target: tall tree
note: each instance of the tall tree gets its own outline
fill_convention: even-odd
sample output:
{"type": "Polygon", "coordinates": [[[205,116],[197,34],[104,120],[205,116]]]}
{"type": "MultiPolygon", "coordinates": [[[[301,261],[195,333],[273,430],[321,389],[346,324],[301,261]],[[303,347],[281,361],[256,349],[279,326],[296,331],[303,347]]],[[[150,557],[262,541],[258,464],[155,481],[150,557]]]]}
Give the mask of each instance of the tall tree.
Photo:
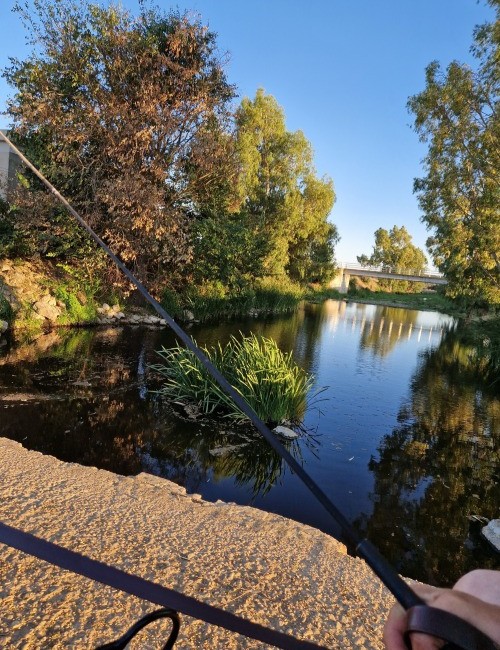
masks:
{"type": "Polygon", "coordinates": [[[271,245],[269,251],[264,260],[264,270],[269,275],[281,276],[288,272],[297,280],[308,280],[308,265],[300,258],[321,245],[329,250],[326,262],[331,268],[333,261],[333,248],[338,236],[333,226],[327,227],[327,218],[333,206],[335,196],[331,178],[317,178],[312,161],[313,155],[311,145],[301,131],[290,132],[286,129],[284,112],[274,97],[259,89],[254,100],[244,98],[236,114],[236,145],[240,168],[238,191],[241,211],[247,215],[256,233],[263,233],[271,245]]]}
{"type": "Polygon", "coordinates": [[[424,162],[425,176],[415,180],[414,185],[423,214],[422,219],[433,233],[427,244],[436,264],[449,280],[448,291],[452,296],[463,296],[471,302],[484,301],[500,305],[500,114],[498,105],[500,84],[500,0],[489,0],[497,19],[492,23],[475,28],[472,51],[477,61],[476,70],[454,61],[443,73],[438,62],[431,63],[426,69],[426,89],[409,99],[408,107],[415,116],[415,128],[421,140],[428,143],[428,152],[424,162]]]}
{"type": "MultiPolygon", "coordinates": [[[[83,0],[30,0],[27,5],[15,5],[33,36],[34,51],[25,61],[13,60],[3,76],[17,89],[7,108],[14,122],[14,134],[24,143],[34,161],[124,259],[135,266],[143,279],[178,278],[191,255],[190,218],[199,196],[227,170],[221,162],[228,150],[211,142],[211,136],[219,134],[229,116],[228,104],[235,92],[226,79],[216,47],[215,35],[199,22],[177,12],[165,14],[141,5],[141,14],[135,19],[119,5],[102,6],[83,0]],[[191,174],[193,161],[204,158],[204,174],[191,174]]],[[[41,199],[37,183],[31,180],[29,188],[18,201],[20,216],[17,224],[30,232],[30,222],[48,233],[54,231],[54,208],[41,199]]]]}
{"type": "MultiPolygon", "coordinates": [[[[412,243],[412,238],[404,226],[400,227],[395,226],[389,231],[380,227],[375,233],[375,242],[372,255],[370,257],[363,255],[357,257],[358,262],[364,266],[381,266],[383,270],[407,273],[421,273],[425,268],[427,261],[424,252],[412,243]]],[[[389,289],[406,291],[414,288],[412,283],[399,280],[380,280],[380,285],[389,289]]]]}

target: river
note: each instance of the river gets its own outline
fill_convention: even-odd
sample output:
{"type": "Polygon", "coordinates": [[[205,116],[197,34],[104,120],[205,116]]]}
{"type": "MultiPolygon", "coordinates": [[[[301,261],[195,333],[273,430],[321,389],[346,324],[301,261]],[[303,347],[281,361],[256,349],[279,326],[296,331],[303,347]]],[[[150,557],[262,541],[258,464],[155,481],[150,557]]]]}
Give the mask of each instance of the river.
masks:
{"type": "MultiPolygon", "coordinates": [[[[500,418],[500,398],[462,370],[474,355],[456,341],[453,319],[442,314],[330,300],[320,304],[306,303],[292,315],[191,327],[190,332],[199,344],[208,345],[250,331],[275,339],[283,350],[292,351],[298,364],[315,376],[302,436],[286,446],[357,529],[371,539],[403,575],[445,586],[473,567],[498,567],[498,557],[470,526],[468,516],[498,517],[500,501],[498,486],[500,418]]],[[[148,366],[159,361],[155,351],[174,342],[171,331],[128,326],[103,328],[50,331],[28,345],[5,344],[0,349],[0,435],[16,440],[26,447],[69,461],[95,466],[123,474],[151,472],[181,484],[209,500],[231,501],[282,514],[342,538],[336,524],[257,433],[221,420],[208,422],[190,418],[180,407],[168,405],[155,393],[160,381],[148,366]]]]}

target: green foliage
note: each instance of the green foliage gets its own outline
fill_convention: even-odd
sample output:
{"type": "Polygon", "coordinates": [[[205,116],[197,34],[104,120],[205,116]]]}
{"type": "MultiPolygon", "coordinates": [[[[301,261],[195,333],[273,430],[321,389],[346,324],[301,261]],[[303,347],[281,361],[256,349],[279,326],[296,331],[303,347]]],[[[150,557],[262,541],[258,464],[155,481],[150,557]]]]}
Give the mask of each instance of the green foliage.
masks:
{"type": "Polygon", "coordinates": [[[162,306],[169,315],[174,318],[182,313],[182,307],[180,298],[178,293],[171,288],[165,287],[162,292],[160,301],[162,306]]]}
{"type": "Polygon", "coordinates": [[[6,201],[0,198],[0,257],[12,257],[12,258],[24,256],[30,254],[31,252],[23,233],[16,229],[15,208],[6,201]]]}
{"type": "MultiPolygon", "coordinates": [[[[95,270],[92,265],[81,262],[77,265],[57,263],[60,277],[58,280],[50,280],[48,283],[54,296],[65,305],[65,310],[59,319],[59,324],[63,325],[80,324],[96,321],[98,302],[96,297],[100,290],[101,286],[99,275],[94,274],[95,270]]],[[[100,255],[94,257],[95,265],[99,265],[100,255]]]]}
{"type": "Polygon", "coordinates": [[[303,297],[303,291],[301,287],[285,278],[276,279],[267,277],[256,280],[253,286],[248,286],[232,292],[220,282],[206,282],[189,288],[184,296],[184,302],[187,308],[194,313],[196,319],[202,322],[224,318],[244,317],[253,312],[264,313],[282,313],[295,309],[298,303],[303,297]]]}
{"type": "MultiPolygon", "coordinates": [[[[380,227],[375,233],[375,245],[371,256],[362,255],[357,258],[358,262],[364,266],[376,266],[388,271],[412,274],[419,274],[425,269],[427,261],[424,252],[412,244],[412,238],[404,226],[400,228],[395,226],[389,231],[380,227]]],[[[381,287],[390,289],[394,291],[418,291],[412,283],[399,280],[391,280],[381,279],[379,282],[381,287]]]]}
{"type": "Polygon", "coordinates": [[[55,287],[54,291],[56,298],[64,303],[66,310],[59,319],[59,323],[63,325],[80,324],[91,322],[95,320],[97,316],[97,305],[91,300],[84,299],[84,305],[79,299],[67,286],[60,285],[55,287]]]}
{"type": "Polygon", "coordinates": [[[0,320],[3,320],[9,322],[12,320],[13,315],[13,311],[11,306],[7,299],[2,295],[0,293],[0,320]]]}
{"type": "Polygon", "coordinates": [[[284,111],[272,96],[259,89],[254,100],[244,98],[236,114],[236,146],[241,169],[238,187],[241,213],[245,215],[254,233],[263,236],[269,247],[261,251],[260,259],[266,275],[285,276],[288,270],[294,279],[301,281],[309,280],[310,271],[309,266],[313,266],[312,274],[317,276],[311,256],[318,255],[317,247],[323,245],[327,246],[326,265],[333,262],[333,246],[336,240],[336,232],[332,238],[332,227],[325,227],[326,220],[333,206],[335,196],[331,179],[316,177],[312,162],[313,154],[311,146],[301,131],[292,132],[286,131],[284,111]]]}
{"type": "Polygon", "coordinates": [[[321,302],[328,299],[339,300],[345,296],[338,291],[337,289],[333,289],[322,286],[316,286],[312,285],[308,287],[307,291],[304,296],[305,300],[309,302],[321,302]]]}
{"type": "Polygon", "coordinates": [[[449,298],[439,292],[403,293],[379,291],[374,291],[364,288],[354,288],[349,288],[348,297],[353,300],[365,301],[370,303],[403,306],[408,309],[437,311],[448,314],[458,316],[464,316],[463,307],[456,301],[449,298]]]}
{"type": "Polygon", "coordinates": [[[499,191],[500,171],[500,115],[498,108],[500,89],[500,4],[495,0],[490,0],[496,16],[495,22],[475,28],[473,50],[477,62],[476,70],[454,61],[443,72],[438,62],[431,63],[426,70],[426,89],[409,99],[408,105],[415,118],[415,129],[423,142],[428,142],[428,152],[424,162],[426,175],[415,180],[414,185],[422,212],[422,219],[433,232],[427,243],[436,264],[448,280],[448,294],[454,297],[463,296],[473,305],[485,301],[490,304],[500,304],[500,195],[499,191]]]}
{"type": "Polygon", "coordinates": [[[211,216],[198,220],[194,228],[193,239],[194,237],[193,251],[194,257],[193,276],[196,283],[207,283],[218,282],[228,288],[230,292],[236,292],[250,285],[255,279],[263,275],[263,258],[269,250],[270,245],[263,233],[254,233],[245,215],[229,215],[225,217],[215,217],[211,216]]]}
{"type": "Polygon", "coordinates": [[[275,313],[290,311],[296,308],[299,301],[303,299],[304,295],[303,289],[297,284],[286,278],[276,279],[272,277],[263,277],[255,284],[255,297],[254,308],[258,310],[267,311],[275,313]]]}
{"type": "MultiPolygon", "coordinates": [[[[252,336],[238,340],[233,336],[224,348],[220,345],[204,351],[214,364],[263,420],[274,424],[286,420],[299,422],[305,410],[307,393],[312,384],[312,378],[295,364],[291,354],[282,353],[274,340],[252,336]]],[[[196,406],[199,411],[207,416],[221,411],[224,416],[236,421],[243,421],[247,419],[213,380],[192,352],[180,346],[169,349],[162,348],[159,353],[166,364],[158,364],[152,367],[166,378],[166,382],[160,392],[172,400],[196,406]]]]}

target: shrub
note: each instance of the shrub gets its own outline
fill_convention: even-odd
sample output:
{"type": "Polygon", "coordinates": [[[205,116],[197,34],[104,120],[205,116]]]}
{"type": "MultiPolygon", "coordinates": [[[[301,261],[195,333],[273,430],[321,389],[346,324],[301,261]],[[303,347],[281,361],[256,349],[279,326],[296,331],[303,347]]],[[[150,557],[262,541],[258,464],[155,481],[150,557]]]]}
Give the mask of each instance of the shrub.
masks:
{"type": "MultiPolygon", "coordinates": [[[[281,352],[274,340],[252,335],[238,340],[233,336],[224,348],[220,344],[204,351],[212,362],[265,422],[278,423],[284,420],[299,422],[305,412],[307,394],[312,384],[312,377],[295,364],[290,353],[281,352]]],[[[202,414],[209,415],[218,412],[235,421],[245,421],[246,417],[216,383],[191,351],[179,345],[170,349],[163,348],[158,352],[166,364],[157,364],[151,367],[167,379],[159,393],[175,401],[196,406],[202,414]]]]}
{"type": "Polygon", "coordinates": [[[54,291],[56,298],[64,303],[66,308],[66,313],[63,313],[59,319],[59,322],[66,325],[86,323],[95,320],[97,313],[97,307],[92,297],[85,296],[85,305],[80,301],[75,293],[68,287],[63,285],[58,285],[54,291]]]}
{"type": "Polygon", "coordinates": [[[256,293],[255,308],[275,312],[279,312],[290,311],[296,308],[297,304],[304,297],[304,290],[297,284],[285,277],[281,277],[278,279],[267,277],[259,280],[256,285],[255,295],[256,293]]]}
{"type": "Polygon", "coordinates": [[[6,298],[2,295],[0,295],[0,320],[3,320],[9,322],[11,321],[13,314],[12,308],[10,304],[6,298]]]}
{"type": "Polygon", "coordinates": [[[160,301],[162,306],[169,315],[173,318],[177,316],[182,313],[182,307],[180,298],[178,294],[172,289],[165,287],[162,292],[160,301]]]}

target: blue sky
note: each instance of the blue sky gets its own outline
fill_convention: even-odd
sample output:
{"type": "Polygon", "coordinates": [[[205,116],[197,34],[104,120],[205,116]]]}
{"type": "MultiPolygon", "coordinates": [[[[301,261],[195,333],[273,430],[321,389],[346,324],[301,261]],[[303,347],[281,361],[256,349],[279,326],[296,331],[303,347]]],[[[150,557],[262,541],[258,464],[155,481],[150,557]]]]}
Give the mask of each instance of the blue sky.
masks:
{"type": "MultiPolygon", "coordinates": [[[[411,128],[412,118],[406,110],[407,98],[423,89],[425,65],[436,59],[446,66],[453,60],[473,62],[469,53],[474,25],[493,19],[493,12],[480,0],[325,0],[187,0],[175,4],[158,0],[156,4],[163,8],[177,7],[197,12],[218,36],[219,48],[229,54],[227,70],[229,80],[238,87],[239,97],[253,96],[260,86],[275,97],[285,110],[288,130],[302,129],[314,147],[316,170],[333,178],[337,197],[330,219],[337,225],[341,238],[337,248],[337,259],[341,262],[355,261],[356,255],[372,253],[375,229],[404,225],[412,235],[415,244],[424,249],[428,234],[420,219],[417,201],[412,191],[413,178],[422,174],[420,162],[427,151],[411,128]]],[[[6,67],[8,55],[22,57],[26,54],[24,30],[17,15],[10,12],[15,0],[1,0],[0,68],[6,67]]],[[[0,79],[0,112],[4,107],[9,90],[0,79]]],[[[138,0],[124,0],[122,4],[136,13],[138,0]]],[[[0,115],[0,128],[8,125],[7,117],[0,115]]]]}

